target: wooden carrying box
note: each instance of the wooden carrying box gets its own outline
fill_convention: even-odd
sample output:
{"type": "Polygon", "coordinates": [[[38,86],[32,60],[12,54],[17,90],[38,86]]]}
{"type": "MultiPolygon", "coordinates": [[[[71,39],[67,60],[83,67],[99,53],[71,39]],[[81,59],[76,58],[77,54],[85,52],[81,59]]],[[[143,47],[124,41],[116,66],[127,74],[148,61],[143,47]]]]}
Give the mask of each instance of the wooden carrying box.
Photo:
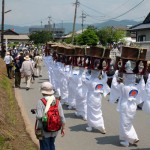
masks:
{"type": "Polygon", "coordinates": [[[144,49],[132,47],[127,47],[123,46],[122,49],[122,51],[121,58],[135,60],[145,60],[146,58],[147,49],[144,49]]]}
{"type": "Polygon", "coordinates": [[[110,49],[106,49],[102,47],[93,47],[89,48],[86,48],[86,55],[88,56],[100,58],[109,58],[110,53],[110,49]]]}
{"type": "Polygon", "coordinates": [[[75,54],[75,49],[72,47],[64,47],[64,55],[67,56],[74,56],[75,54]]]}
{"type": "Polygon", "coordinates": [[[64,46],[58,46],[57,49],[57,53],[60,54],[64,54],[64,46]]]}
{"type": "Polygon", "coordinates": [[[85,54],[85,48],[79,47],[75,47],[75,56],[84,56],[85,54]]]}

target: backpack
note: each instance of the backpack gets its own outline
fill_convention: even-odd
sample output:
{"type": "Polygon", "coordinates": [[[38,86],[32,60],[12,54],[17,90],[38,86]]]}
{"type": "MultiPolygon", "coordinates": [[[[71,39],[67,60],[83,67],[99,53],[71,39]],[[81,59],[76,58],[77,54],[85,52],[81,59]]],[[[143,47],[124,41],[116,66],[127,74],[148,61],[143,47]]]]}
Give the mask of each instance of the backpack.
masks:
{"type": "MultiPolygon", "coordinates": [[[[47,132],[54,132],[60,130],[62,125],[60,115],[59,117],[59,112],[58,108],[59,100],[56,99],[56,105],[53,106],[51,105],[46,115],[47,118],[42,121],[43,127],[43,129],[47,132]]],[[[46,102],[45,98],[42,98],[41,100],[46,107],[47,100],[46,102]]]]}

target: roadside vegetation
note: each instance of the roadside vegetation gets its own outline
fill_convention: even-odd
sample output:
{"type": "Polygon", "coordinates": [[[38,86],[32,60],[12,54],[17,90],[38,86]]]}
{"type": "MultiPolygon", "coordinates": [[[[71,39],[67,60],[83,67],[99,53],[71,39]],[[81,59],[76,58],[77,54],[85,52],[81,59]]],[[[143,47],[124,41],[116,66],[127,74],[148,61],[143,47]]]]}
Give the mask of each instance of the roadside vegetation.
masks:
{"type": "Polygon", "coordinates": [[[5,65],[2,59],[0,58],[0,101],[0,150],[37,150],[37,146],[33,143],[26,131],[25,128],[24,122],[21,115],[20,110],[18,106],[17,102],[15,98],[14,91],[12,87],[13,83],[13,80],[8,79],[6,75],[6,70],[5,65]]]}

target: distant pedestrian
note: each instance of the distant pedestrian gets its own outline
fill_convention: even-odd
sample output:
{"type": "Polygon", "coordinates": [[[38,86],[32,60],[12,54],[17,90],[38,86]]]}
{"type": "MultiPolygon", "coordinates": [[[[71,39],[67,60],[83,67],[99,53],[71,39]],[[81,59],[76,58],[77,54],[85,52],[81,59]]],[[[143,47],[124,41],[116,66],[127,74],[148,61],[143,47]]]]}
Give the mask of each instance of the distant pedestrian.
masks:
{"type": "Polygon", "coordinates": [[[27,55],[28,56],[24,57],[25,61],[23,62],[21,67],[20,72],[24,75],[26,84],[26,90],[29,90],[30,86],[31,79],[32,75],[34,72],[33,66],[31,60],[30,62],[30,57],[27,55]]]}
{"type": "Polygon", "coordinates": [[[6,57],[5,55],[4,60],[6,64],[7,72],[8,78],[12,79],[10,78],[13,78],[11,76],[13,65],[12,66],[13,62],[13,58],[10,54],[10,52],[6,52],[6,57]]]}
{"type": "Polygon", "coordinates": [[[39,135],[39,130],[41,134],[39,138],[40,148],[40,150],[55,150],[55,140],[58,133],[58,131],[53,131],[48,132],[44,130],[42,122],[42,118],[46,115],[50,108],[51,107],[56,106],[58,103],[57,109],[58,107],[59,114],[61,121],[62,126],[61,129],[61,135],[64,136],[65,134],[64,127],[65,129],[65,119],[62,107],[60,102],[55,98],[53,88],[51,83],[49,82],[43,82],[41,86],[41,92],[45,101],[46,101],[46,107],[44,104],[42,100],[38,100],[36,115],[37,120],[36,129],[37,127],[38,137],[39,135]]]}
{"type": "Polygon", "coordinates": [[[37,57],[36,55],[34,59],[35,64],[36,68],[35,66],[36,70],[36,76],[41,77],[42,75],[42,55],[38,54],[37,53],[37,57]]]}
{"type": "Polygon", "coordinates": [[[16,88],[20,88],[21,78],[21,74],[20,70],[21,66],[21,63],[19,59],[19,56],[17,56],[14,61],[15,71],[15,86],[16,88]]]}

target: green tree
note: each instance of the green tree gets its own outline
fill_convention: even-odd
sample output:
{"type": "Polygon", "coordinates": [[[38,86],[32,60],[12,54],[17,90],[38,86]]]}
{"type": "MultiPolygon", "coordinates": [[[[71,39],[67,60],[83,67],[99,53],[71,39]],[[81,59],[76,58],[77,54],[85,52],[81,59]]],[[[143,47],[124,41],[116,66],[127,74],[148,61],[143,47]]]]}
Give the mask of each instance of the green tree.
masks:
{"type": "Polygon", "coordinates": [[[97,32],[97,36],[99,37],[99,41],[103,44],[101,45],[105,45],[104,46],[108,43],[118,42],[125,37],[126,33],[126,31],[112,27],[105,27],[101,29],[100,28],[97,32]]]}
{"type": "Polygon", "coordinates": [[[90,45],[88,46],[93,45],[94,46],[95,44],[96,46],[99,40],[97,34],[96,36],[96,32],[95,29],[94,29],[90,27],[88,28],[86,29],[88,30],[86,30],[81,34],[76,37],[76,43],[79,45],[90,45]]]}
{"type": "Polygon", "coordinates": [[[38,32],[34,32],[29,35],[30,41],[32,41],[36,44],[42,44],[47,42],[53,39],[52,37],[52,33],[51,33],[48,31],[36,31],[38,32]]]}

